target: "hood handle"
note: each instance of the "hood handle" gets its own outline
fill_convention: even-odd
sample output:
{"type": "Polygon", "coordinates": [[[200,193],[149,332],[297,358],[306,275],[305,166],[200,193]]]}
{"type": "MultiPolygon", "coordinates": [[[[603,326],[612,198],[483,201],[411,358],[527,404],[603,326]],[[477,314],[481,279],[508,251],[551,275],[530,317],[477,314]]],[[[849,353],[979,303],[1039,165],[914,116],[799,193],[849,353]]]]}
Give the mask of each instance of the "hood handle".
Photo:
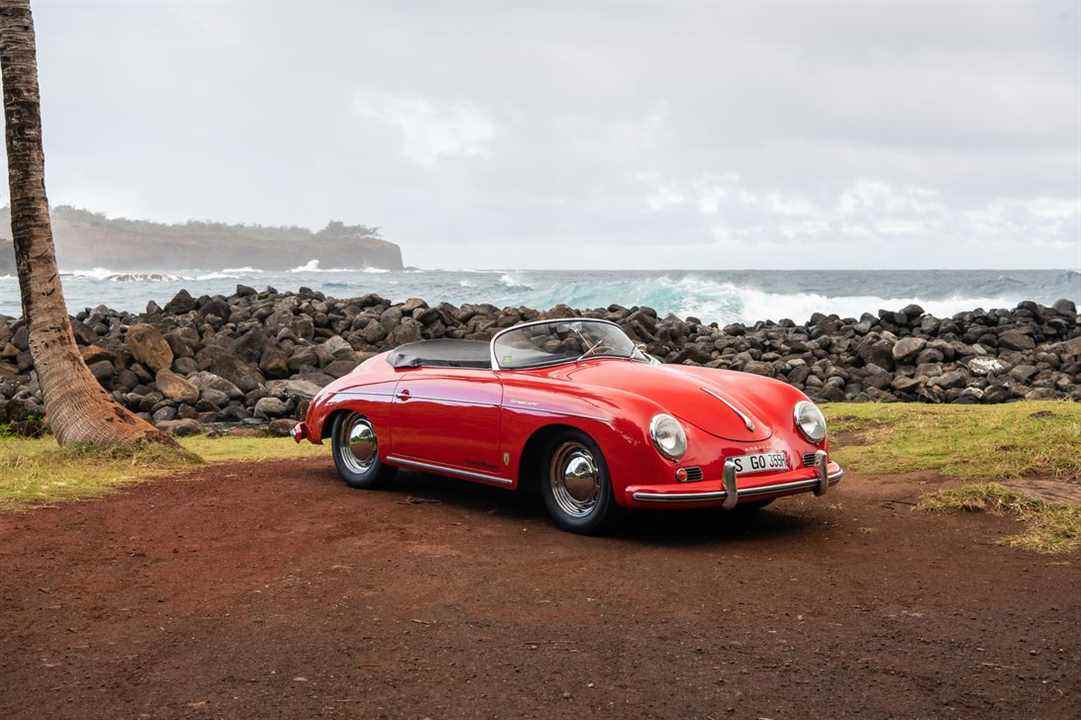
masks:
{"type": "Polygon", "coordinates": [[[721,402],[736,414],[742,421],[748,431],[754,432],[755,425],[751,418],[739,409],[728,400],[715,391],[702,385],[700,389],[721,402]]]}

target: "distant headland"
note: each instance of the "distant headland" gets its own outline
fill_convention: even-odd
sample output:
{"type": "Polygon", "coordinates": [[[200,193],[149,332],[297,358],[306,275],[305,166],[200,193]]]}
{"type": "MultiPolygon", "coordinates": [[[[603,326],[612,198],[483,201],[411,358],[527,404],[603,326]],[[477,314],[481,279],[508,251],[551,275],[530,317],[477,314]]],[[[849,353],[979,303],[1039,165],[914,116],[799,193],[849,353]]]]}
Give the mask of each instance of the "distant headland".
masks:
{"type": "MultiPolygon", "coordinates": [[[[400,271],[404,267],[399,246],[380,237],[379,228],[332,221],[316,232],[300,227],[273,227],[200,221],[172,224],[107,217],[103,214],[62,205],[52,208],[52,221],[59,266],[64,270],[104,267],[120,270],[163,271],[197,268],[257,265],[268,270],[285,270],[315,258],[322,267],[376,268],[400,271]]],[[[0,275],[14,273],[14,256],[10,230],[10,207],[0,208],[0,275]]]]}

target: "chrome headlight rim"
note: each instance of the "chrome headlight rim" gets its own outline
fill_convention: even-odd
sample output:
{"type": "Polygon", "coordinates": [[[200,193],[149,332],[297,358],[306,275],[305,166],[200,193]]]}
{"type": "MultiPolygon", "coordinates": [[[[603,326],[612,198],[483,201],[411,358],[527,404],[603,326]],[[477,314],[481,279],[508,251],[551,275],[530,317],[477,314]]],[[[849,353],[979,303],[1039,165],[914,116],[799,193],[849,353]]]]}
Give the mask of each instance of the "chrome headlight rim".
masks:
{"type": "Polygon", "coordinates": [[[687,440],[686,433],[681,423],[673,416],[667,413],[657,413],[651,420],[649,428],[649,435],[654,446],[661,455],[669,459],[678,461],[685,455],[687,448],[687,440]],[[665,425],[674,430],[675,446],[669,449],[662,443],[661,436],[665,425]]]}
{"type": "Polygon", "coordinates": [[[827,436],[827,423],[824,414],[816,404],[808,400],[803,400],[796,403],[793,410],[793,418],[796,428],[805,439],[814,444],[819,445],[823,443],[827,436]],[[802,414],[807,410],[818,416],[811,421],[817,421],[817,431],[811,431],[803,426],[806,419],[802,414]]]}

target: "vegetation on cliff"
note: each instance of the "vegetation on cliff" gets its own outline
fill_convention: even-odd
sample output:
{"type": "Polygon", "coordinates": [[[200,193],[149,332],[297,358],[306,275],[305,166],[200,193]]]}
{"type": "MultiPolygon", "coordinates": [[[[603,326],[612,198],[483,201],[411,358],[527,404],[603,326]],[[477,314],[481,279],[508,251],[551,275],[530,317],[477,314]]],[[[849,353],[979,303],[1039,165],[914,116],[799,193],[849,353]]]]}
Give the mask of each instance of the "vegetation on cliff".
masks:
{"type": "MultiPolygon", "coordinates": [[[[372,267],[399,269],[403,268],[400,247],[382,238],[378,227],[332,221],[316,233],[304,227],[274,227],[193,220],[176,224],[108,217],[101,213],[61,205],[52,209],[52,221],[60,268],[66,270],[105,267],[121,270],[168,270],[207,267],[256,266],[270,270],[289,269],[315,258],[325,267],[372,267]]],[[[10,208],[4,206],[0,211],[0,274],[13,273],[14,261],[10,236],[10,208]]]]}

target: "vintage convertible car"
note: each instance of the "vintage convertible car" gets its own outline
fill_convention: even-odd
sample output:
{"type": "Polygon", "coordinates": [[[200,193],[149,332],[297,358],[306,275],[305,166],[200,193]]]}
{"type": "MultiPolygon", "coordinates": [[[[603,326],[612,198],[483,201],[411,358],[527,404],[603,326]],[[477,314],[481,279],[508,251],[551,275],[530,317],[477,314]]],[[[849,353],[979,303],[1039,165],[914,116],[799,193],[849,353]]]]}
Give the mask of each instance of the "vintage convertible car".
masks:
{"type": "Polygon", "coordinates": [[[779,497],[804,492],[822,495],[843,477],[842,468],[829,460],[826,423],[821,411],[794,387],[766,377],[694,366],[666,365],[645,354],[613,323],[599,319],[571,318],[521,324],[498,332],[490,342],[445,339],[414,342],[368,359],[348,375],[326,386],[311,402],[305,420],[294,427],[293,438],[320,444],[329,437],[337,470],[349,486],[365,489],[391,477],[398,468],[436,473],[507,488],[537,488],[557,526],[577,532],[597,532],[623,509],[717,507],[742,510],[759,509],[779,497]]]}

